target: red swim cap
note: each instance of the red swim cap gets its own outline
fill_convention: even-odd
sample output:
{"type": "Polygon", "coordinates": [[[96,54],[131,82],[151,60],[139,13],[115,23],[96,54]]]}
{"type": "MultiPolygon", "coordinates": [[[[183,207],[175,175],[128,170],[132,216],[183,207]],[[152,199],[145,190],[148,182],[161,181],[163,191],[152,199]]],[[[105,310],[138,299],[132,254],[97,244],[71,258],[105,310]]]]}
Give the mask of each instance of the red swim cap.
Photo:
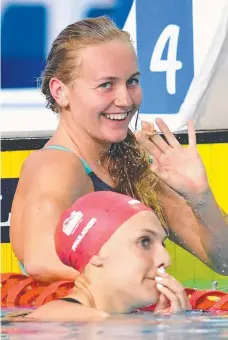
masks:
{"type": "Polygon", "coordinates": [[[152,211],[147,206],[128,196],[109,191],[102,191],[98,192],[92,192],[80,198],[73,204],[71,208],[63,212],[57,227],[55,235],[55,239],[56,251],[61,261],[65,264],[76,269],[81,272],[89,262],[92,257],[98,253],[101,248],[116,230],[127,220],[132,216],[141,211],[152,211]]]}

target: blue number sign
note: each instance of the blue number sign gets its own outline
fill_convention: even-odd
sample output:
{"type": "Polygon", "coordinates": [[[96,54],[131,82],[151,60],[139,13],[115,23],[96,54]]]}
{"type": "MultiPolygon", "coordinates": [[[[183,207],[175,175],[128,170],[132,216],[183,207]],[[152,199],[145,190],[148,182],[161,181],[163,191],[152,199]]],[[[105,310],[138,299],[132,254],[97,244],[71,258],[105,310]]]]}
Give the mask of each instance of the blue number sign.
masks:
{"type": "Polygon", "coordinates": [[[138,53],[140,70],[142,74],[141,83],[143,91],[143,103],[141,109],[142,113],[151,114],[155,113],[160,114],[170,114],[177,113],[185,97],[194,74],[193,47],[193,31],[192,8],[192,0],[136,0],[137,49],[138,53]]]}

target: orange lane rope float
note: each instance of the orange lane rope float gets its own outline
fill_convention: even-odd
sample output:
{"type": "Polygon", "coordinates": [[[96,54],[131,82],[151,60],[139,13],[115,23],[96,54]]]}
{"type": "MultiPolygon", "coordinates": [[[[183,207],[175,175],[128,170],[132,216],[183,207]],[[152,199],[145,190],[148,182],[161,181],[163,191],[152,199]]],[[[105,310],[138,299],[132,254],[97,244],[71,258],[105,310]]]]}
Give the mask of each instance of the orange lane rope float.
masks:
{"type": "MultiPolygon", "coordinates": [[[[12,273],[1,274],[1,307],[37,307],[43,305],[48,302],[58,299],[69,294],[72,290],[74,286],[74,282],[70,281],[60,281],[50,284],[46,284],[38,282],[27,276],[22,274],[12,273]]],[[[210,311],[216,313],[228,313],[228,293],[217,290],[198,290],[190,288],[186,288],[185,290],[193,309],[198,310],[210,311]]],[[[140,311],[154,311],[154,305],[149,307],[141,308],[140,311]]]]}

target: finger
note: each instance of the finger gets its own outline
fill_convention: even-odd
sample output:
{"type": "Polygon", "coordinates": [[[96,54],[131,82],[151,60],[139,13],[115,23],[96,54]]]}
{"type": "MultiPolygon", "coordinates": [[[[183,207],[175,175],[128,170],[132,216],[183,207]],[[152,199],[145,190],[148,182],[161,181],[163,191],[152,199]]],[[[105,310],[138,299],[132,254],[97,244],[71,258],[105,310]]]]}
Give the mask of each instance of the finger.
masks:
{"type": "Polygon", "coordinates": [[[159,163],[156,159],[157,158],[153,157],[151,162],[149,163],[151,163],[150,168],[153,173],[159,178],[164,181],[167,181],[168,175],[167,171],[163,169],[162,168],[159,163]]]}
{"type": "Polygon", "coordinates": [[[181,310],[182,310],[182,308],[180,304],[180,302],[177,296],[170,290],[166,287],[159,283],[156,287],[157,287],[158,291],[159,291],[163,294],[164,294],[166,298],[170,301],[171,305],[171,311],[173,312],[177,312],[181,310]]]}
{"type": "Polygon", "coordinates": [[[151,137],[150,138],[150,139],[157,147],[162,153],[166,153],[170,149],[170,145],[158,134],[155,135],[151,137]]]}
{"type": "Polygon", "coordinates": [[[156,305],[156,311],[162,310],[167,308],[170,304],[169,301],[165,295],[161,293],[159,297],[158,303],[156,305]]]}
{"type": "Polygon", "coordinates": [[[192,309],[191,306],[191,305],[184,290],[184,288],[181,293],[177,293],[178,299],[179,297],[180,304],[182,308],[182,309],[186,310],[186,309],[190,310],[188,309],[192,309]]]}
{"type": "Polygon", "coordinates": [[[185,309],[187,308],[187,296],[185,292],[184,287],[177,281],[172,277],[170,276],[169,278],[157,277],[155,278],[156,282],[160,283],[161,284],[165,287],[166,287],[174,293],[177,297],[179,301],[182,308],[185,309]]]}
{"type": "Polygon", "coordinates": [[[191,119],[188,123],[188,132],[189,146],[194,147],[196,146],[196,136],[194,126],[194,124],[192,120],[191,119]]]}
{"type": "Polygon", "coordinates": [[[135,136],[137,140],[143,147],[147,152],[156,158],[159,159],[161,155],[161,151],[159,149],[151,140],[146,137],[146,135],[139,131],[138,130],[135,134],[135,136]]]}
{"type": "Polygon", "coordinates": [[[141,126],[143,131],[145,132],[149,132],[149,133],[153,131],[156,131],[154,127],[154,125],[155,124],[151,123],[145,121],[142,121],[141,126]]]}
{"type": "Polygon", "coordinates": [[[188,310],[192,310],[192,306],[186,294],[186,298],[185,305],[184,309],[188,310]]]}
{"type": "Polygon", "coordinates": [[[159,149],[163,152],[166,152],[170,147],[162,137],[157,134],[153,124],[146,122],[142,122],[142,133],[147,136],[147,140],[148,139],[156,144],[159,149]]]}
{"type": "Polygon", "coordinates": [[[149,163],[151,164],[150,167],[151,171],[156,174],[159,172],[160,168],[159,163],[155,157],[150,155],[149,156],[149,163]]]}
{"type": "Polygon", "coordinates": [[[178,141],[167,125],[161,118],[157,118],[156,121],[157,125],[161,131],[164,135],[166,139],[170,146],[174,148],[181,147],[180,143],[178,141]]]}
{"type": "Polygon", "coordinates": [[[192,308],[190,303],[184,290],[183,289],[182,293],[178,294],[180,293],[177,293],[177,297],[179,298],[180,304],[182,308],[182,309],[187,310],[191,310],[192,308]]]}
{"type": "Polygon", "coordinates": [[[155,277],[156,282],[161,284],[165,286],[171,290],[176,294],[180,294],[182,293],[184,289],[182,285],[176,280],[172,277],[165,278],[160,276],[156,276],[158,277],[155,277]]]}

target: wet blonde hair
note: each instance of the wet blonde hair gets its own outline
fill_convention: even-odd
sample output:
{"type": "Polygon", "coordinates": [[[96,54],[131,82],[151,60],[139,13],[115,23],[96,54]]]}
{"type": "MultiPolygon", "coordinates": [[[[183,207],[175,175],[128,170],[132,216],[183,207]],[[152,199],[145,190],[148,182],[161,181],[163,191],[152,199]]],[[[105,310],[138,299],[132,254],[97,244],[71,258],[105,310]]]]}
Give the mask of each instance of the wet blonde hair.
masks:
{"type": "MultiPolygon", "coordinates": [[[[112,40],[121,40],[127,43],[132,44],[129,33],[118,28],[109,18],[104,16],[95,18],[82,20],[68,26],[60,33],[53,43],[47,59],[46,67],[42,75],[42,92],[46,97],[48,108],[55,112],[59,111],[58,105],[50,92],[49,83],[52,77],[56,77],[65,84],[71,83],[77,75],[75,71],[81,66],[75,67],[77,59],[77,53],[83,48],[89,45],[106,43],[112,40]]],[[[125,140],[121,142],[112,144],[108,153],[103,156],[102,162],[106,164],[111,175],[116,185],[116,191],[134,197],[152,208],[157,215],[164,227],[165,223],[161,205],[158,198],[157,192],[160,186],[158,178],[151,172],[147,158],[145,153],[139,145],[132,131],[129,129],[125,140]]]]}

